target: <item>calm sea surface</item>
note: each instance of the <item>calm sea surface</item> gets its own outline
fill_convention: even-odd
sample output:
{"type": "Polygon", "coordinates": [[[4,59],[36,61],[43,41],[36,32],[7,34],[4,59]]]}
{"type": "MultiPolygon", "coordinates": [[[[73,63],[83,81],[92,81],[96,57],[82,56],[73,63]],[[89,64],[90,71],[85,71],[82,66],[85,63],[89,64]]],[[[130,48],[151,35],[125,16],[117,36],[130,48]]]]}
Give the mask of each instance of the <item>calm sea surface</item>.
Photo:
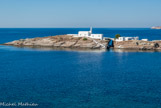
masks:
{"type": "MultiPolygon", "coordinates": [[[[22,102],[35,103],[39,104],[38,108],[161,108],[161,52],[140,52],[108,51],[65,51],[61,50],[39,49],[19,48],[7,46],[0,46],[0,102],[22,102]]],[[[14,29],[0,29],[0,43],[4,43],[10,41],[23,38],[28,38],[48,36],[55,35],[76,33],[80,30],[89,30],[87,29],[66,28],[26,29],[14,29]]],[[[114,37],[114,35],[118,33],[124,36],[139,36],[140,39],[147,38],[150,40],[154,40],[161,39],[161,30],[141,29],[118,29],[100,28],[92,30],[96,33],[101,33],[108,37],[114,37]]]]}

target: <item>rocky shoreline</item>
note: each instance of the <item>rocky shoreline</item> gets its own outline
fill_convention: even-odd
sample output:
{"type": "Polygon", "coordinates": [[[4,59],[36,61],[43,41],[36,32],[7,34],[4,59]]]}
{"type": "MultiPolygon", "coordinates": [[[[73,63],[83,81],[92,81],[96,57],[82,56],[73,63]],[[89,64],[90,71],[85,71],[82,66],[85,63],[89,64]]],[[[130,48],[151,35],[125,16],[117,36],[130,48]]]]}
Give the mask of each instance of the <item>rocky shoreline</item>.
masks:
{"type": "MultiPolygon", "coordinates": [[[[2,45],[6,45],[20,47],[40,48],[45,48],[62,49],[66,49],[83,50],[92,50],[96,49],[100,50],[101,49],[105,49],[109,48],[108,43],[109,45],[110,40],[102,40],[89,38],[79,37],[75,37],[67,35],[59,35],[57,36],[39,37],[35,38],[25,39],[16,40],[11,42],[5,43],[2,45]]],[[[128,41],[123,41],[117,42],[119,41],[113,41],[113,49],[133,50],[143,50],[141,51],[149,50],[154,51],[152,50],[157,50],[161,51],[161,41],[152,41],[134,40],[130,40],[128,41]]]]}
{"type": "Polygon", "coordinates": [[[2,45],[7,45],[21,47],[35,47],[33,48],[40,47],[45,47],[60,48],[64,48],[81,49],[105,49],[107,48],[103,48],[102,45],[107,46],[108,46],[108,44],[109,40],[103,40],[95,39],[80,37],[75,37],[67,35],[60,35],[56,36],[40,37],[35,38],[25,39],[16,40],[11,42],[5,43],[2,45]]]}
{"type": "Polygon", "coordinates": [[[126,41],[116,42],[115,40],[114,45],[114,49],[125,49],[130,50],[128,49],[135,50],[161,50],[161,41],[157,40],[159,41],[149,41],[135,40],[129,40],[131,41],[126,41]]]}

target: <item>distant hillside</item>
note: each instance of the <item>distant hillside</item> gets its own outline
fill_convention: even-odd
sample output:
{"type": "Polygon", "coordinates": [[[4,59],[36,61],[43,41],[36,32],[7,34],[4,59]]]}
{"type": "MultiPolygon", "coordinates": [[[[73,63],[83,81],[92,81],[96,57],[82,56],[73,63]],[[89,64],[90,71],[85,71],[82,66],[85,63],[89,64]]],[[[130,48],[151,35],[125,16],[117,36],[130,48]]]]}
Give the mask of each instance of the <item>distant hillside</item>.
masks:
{"type": "Polygon", "coordinates": [[[153,27],[150,29],[161,29],[161,26],[155,26],[157,27],[153,27]]]}

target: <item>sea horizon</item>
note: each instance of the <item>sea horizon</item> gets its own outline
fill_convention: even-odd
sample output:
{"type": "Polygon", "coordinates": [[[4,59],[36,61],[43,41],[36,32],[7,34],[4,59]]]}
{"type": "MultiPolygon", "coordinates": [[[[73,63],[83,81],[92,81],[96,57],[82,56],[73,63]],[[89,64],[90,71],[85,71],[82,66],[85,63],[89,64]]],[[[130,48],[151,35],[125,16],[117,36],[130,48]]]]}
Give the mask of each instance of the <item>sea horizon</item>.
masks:
{"type": "Polygon", "coordinates": [[[91,28],[89,27],[95,28],[99,28],[97,29],[101,28],[100,29],[105,28],[109,29],[107,28],[112,29],[110,28],[115,29],[135,29],[136,28],[145,29],[149,28],[147,29],[151,29],[151,27],[94,27],[90,26],[88,27],[0,27],[0,29],[7,28],[5,29],[9,28],[13,28],[11,29],[17,28],[21,29],[22,28],[45,28],[43,29],[48,28],[91,28]]]}

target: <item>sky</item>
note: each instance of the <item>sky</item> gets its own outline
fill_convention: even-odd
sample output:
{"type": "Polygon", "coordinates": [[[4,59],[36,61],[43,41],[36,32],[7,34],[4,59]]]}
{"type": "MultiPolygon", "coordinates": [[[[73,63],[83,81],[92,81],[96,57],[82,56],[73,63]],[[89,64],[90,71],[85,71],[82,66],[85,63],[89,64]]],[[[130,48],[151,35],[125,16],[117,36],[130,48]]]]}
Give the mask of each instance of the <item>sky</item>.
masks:
{"type": "Polygon", "coordinates": [[[86,27],[109,28],[145,28],[153,26],[161,26],[161,0],[0,0],[0,28],[63,28],[67,27],[72,28],[86,27]]]}

